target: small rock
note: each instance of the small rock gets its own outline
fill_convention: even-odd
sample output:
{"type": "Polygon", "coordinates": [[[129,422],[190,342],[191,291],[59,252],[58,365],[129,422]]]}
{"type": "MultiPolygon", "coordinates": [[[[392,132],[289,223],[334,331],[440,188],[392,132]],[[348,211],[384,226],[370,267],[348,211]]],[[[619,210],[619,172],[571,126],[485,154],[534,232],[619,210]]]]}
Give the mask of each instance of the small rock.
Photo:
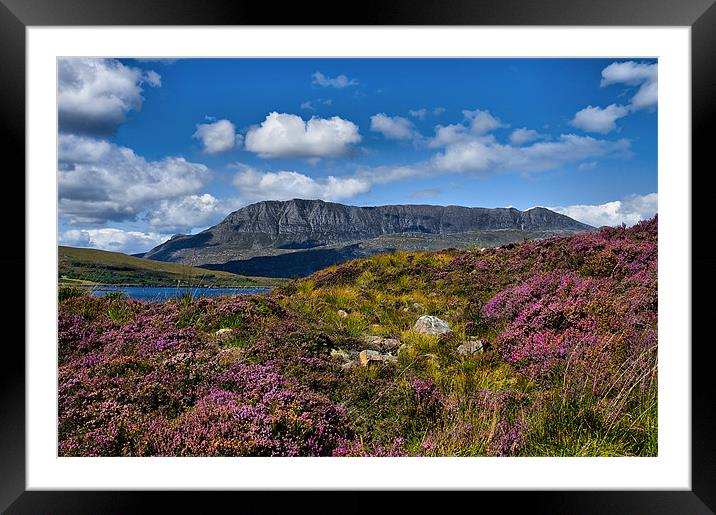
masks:
{"type": "Polygon", "coordinates": [[[385,350],[393,350],[399,348],[401,344],[400,340],[392,338],[383,338],[379,343],[381,348],[385,350]]]}
{"type": "Polygon", "coordinates": [[[348,317],[348,313],[344,310],[340,309],[337,311],[337,315],[341,318],[346,318],[348,317]]]}
{"type": "Polygon", "coordinates": [[[413,328],[417,333],[426,334],[437,335],[439,336],[452,333],[452,331],[447,323],[436,316],[424,315],[417,320],[413,328]]]}
{"type": "Polygon", "coordinates": [[[411,310],[407,307],[403,307],[401,311],[405,312],[409,312],[411,310]]]}
{"type": "Polygon", "coordinates": [[[368,366],[372,362],[379,362],[383,361],[382,356],[379,352],[371,350],[364,350],[359,353],[359,361],[362,366],[368,366]]]}
{"type": "Polygon", "coordinates": [[[484,351],[487,343],[483,340],[474,338],[471,337],[469,341],[464,342],[460,345],[457,348],[458,353],[465,356],[472,355],[484,351]]]}
{"type": "Polygon", "coordinates": [[[417,303],[413,303],[412,308],[413,310],[418,311],[425,309],[423,308],[425,307],[421,304],[416,302],[417,303]]]}
{"type": "Polygon", "coordinates": [[[217,330],[214,334],[219,337],[226,335],[232,332],[232,329],[230,328],[224,328],[217,330]]]}
{"type": "Polygon", "coordinates": [[[430,292],[428,295],[428,297],[436,297],[439,295],[435,292],[430,292]]]}
{"type": "Polygon", "coordinates": [[[387,338],[379,336],[373,335],[369,335],[364,337],[364,342],[373,350],[378,350],[382,351],[391,350],[395,349],[399,347],[401,342],[399,340],[392,338],[387,338]]]}

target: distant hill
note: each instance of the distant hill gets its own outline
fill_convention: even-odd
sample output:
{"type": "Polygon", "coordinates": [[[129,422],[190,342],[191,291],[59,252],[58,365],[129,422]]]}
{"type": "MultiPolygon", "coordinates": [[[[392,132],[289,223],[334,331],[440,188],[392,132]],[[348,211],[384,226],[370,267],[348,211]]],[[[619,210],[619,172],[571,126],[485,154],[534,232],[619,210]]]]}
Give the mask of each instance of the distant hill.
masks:
{"type": "Polygon", "coordinates": [[[472,208],[457,206],[411,205],[391,205],[372,207],[359,207],[315,200],[294,199],[289,201],[265,201],[250,205],[230,214],[220,223],[195,235],[177,235],[143,255],[147,259],[192,264],[211,269],[278,277],[309,274],[324,267],[355,258],[398,249],[423,250],[449,247],[492,246],[546,237],[595,230],[592,227],[547,209],[538,207],[523,211],[512,208],[472,208]],[[489,238],[489,232],[500,236],[489,238]]]}
{"type": "Polygon", "coordinates": [[[246,277],[223,271],[214,271],[181,264],[148,260],[119,253],[93,249],[58,246],[58,275],[61,282],[94,284],[111,284],[161,286],[177,285],[178,282],[194,286],[202,285],[215,286],[268,286],[276,284],[276,280],[261,278],[246,277]]]}

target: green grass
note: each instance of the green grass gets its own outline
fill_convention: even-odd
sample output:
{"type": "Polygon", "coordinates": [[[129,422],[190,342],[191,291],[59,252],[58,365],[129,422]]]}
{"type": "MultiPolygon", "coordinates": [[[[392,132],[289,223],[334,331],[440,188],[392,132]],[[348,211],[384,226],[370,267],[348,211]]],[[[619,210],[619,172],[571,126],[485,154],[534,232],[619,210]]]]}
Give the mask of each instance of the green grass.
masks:
{"type": "Polygon", "coordinates": [[[61,284],[84,286],[100,284],[151,286],[174,286],[181,285],[197,287],[202,286],[227,287],[270,287],[282,283],[280,279],[242,276],[222,271],[214,271],[182,264],[150,260],[115,252],[92,249],[58,246],[58,276],[61,284]]]}

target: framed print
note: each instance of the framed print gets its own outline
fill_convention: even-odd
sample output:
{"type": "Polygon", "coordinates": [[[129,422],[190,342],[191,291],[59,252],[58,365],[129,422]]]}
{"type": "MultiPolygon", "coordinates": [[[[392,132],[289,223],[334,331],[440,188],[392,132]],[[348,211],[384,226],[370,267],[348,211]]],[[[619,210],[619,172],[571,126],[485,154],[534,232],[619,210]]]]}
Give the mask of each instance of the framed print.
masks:
{"type": "Polygon", "coordinates": [[[716,505],[707,348],[693,330],[710,304],[692,293],[709,290],[711,257],[692,242],[707,231],[707,187],[693,188],[693,168],[706,166],[707,130],[713,117],[715,9],[710,1],[656,4],[643,12],[629,2],[547,2],[538,9],[522,2],[458,2],[451,6],[371,5],[351,19],[307,20],[292,10],[269,14],[254,6],[194,4],[2,1],[1,59],[6,83],[1,96],[9,151],[25,174],[12,176],[24,196],[25,226],[6,267],[25,271],[25,348],[14,347],[3,382],[1,507],[10,513],[140,511],[147,499],[187,502],[176,490],[221,491],[259,510],[277,490],[288,503],[342,490],[345,506],[358,511],[368,490],[456,490],[523,503],[550,513],[711,513],[716,505]]]}

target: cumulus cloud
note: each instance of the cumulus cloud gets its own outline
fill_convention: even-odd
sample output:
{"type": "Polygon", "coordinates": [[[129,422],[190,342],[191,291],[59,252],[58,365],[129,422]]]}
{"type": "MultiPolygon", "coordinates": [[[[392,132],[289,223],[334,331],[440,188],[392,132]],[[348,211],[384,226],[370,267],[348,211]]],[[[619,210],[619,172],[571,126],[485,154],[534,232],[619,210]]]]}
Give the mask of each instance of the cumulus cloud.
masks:
{"type": "Polygon", "coordinates": [[[170,235],[152,232],[130,231],[114,228],[102,228],[100,229],[71,229],[60,234],[60,244],[71,246],[91,248],[131,254],[145,252],[169,239],[170,235]]]}
{"type": "Polygon", "coordinates": [[[139,68],[127,66],[114,59],[63,58],[58,61],[58,110],[60,131],[98,135],[111,134],[125,119],[129,111],[140,111],[143,101],[143,83],[156,88],[161,85],[161,76],[153,71],[144,72],[139,68]]]}
{"type": "Polygon", "coordinates": [[[223,119],[207,124],[198,124],[195,132],[192,137],[201,141],[204,151],[209,154],[215,154],[229,151],[235,148],[240,147],[243,140],[242,136],[236,133],[236,128],[234,124],[228,120],[223,119]]]}
{"type": "Polygon", "coordinates": [[[564,214],[581,222],[597,227],[605,225],[616,226],[623,223],[630,226],[640,221],[651,218],[658,210],[658,197],[656,192],[645,195],[632,195],[620,200],[594,205],[575,205],[563,207],[552,207],[548,209],[564,214]]]}
{"type": "Polygon", "coordinates": [[[320,199],[331,201],[336,201],[352,197],[368,191],[372,185],[367,178],[330,176],[322,179],[315,179],[303,174],[293,171],[261,172],[249,167],[239,166],[240,170],[235,176],[233,181],[242,199],[248,202],[252,202],[260,200],[287,200],[295,198],[320,199]]]}
{"type": "Polygon", "coordinates": [[[434,116],[438,116],[444,113],[447,110],[443,107],[435,107],[432,112],[432,113],[434,116]]]}
{"type": "Polygon", "coordinates": [[[510,135],[510,140],[513,144],[520,145],[533,141],[540,139],[546,139],[548,136],[541,134],[535,130],[524,128],[518,128],[513,131],[510,135]]]}
{"type": "Polygon", "coordinates": [[[313,106],[311,101],[306,101],[300,104],[300,108],[306,110],[315,110],[315,107],[313,106]]]}
{"type": "Polygon", "coordinates": [[[637,63],[633,61],[617,62],[611,64],[601,71],[602,79],[600,85],[603,87],[613,84],[621,83],[631,86],[639,85],[646,81],[656,81],[658,74],[658,64],[637,63]]]}
{"type": "Polygon", "coordinates": [[[602,70],[601,88],[615,84],[623,84],[627,86],[639,86],[637,92],[632,96],[628,105],[622,105],[612,104],[605,108],[589,106],[576,113],[570,124],[585,131],[605,134],[616,129],[616,121],[634,111],[642,109],[656,107],[658,100],[658,64],[637,63],[633,61],[614,62],[602,70]]]}
{"type": "Polygon", "coordinates": [[[611,64],[602,70],[601,75],[602,75],[601,86],[604,87],[614,84],[623,84],[629,86],[640,86],[634,95],[631,100],[631,106],[634,110],[656,106],[658,99],[658,64],[639,63],[632,61],[625,62],[616,62],[611,64]]]}
{"type": "Polygon", "coordinates": [[[419,133],[416,131],[415,127],[411,121],[405,118],[398,116],[391,117],[383,113],[379,113],[370,117],[371,123],[370,130],[381,133],[385,138],[395,140],[410,140],[419,137],[419,133]]]}
{"type": "Polygon", "coordinates": [[[464,118],[463,123],[455,124],[451,124],[446,126],[438,125],[435,128],[435,136],[428,141],[428,146],[434,148],[444,147],[459,143],[479,141],[485,142],[494,141],[494,137],[489,133],[499,128],[509,127],[509,125],[503,123],[488,111],[474,110],[462,110],[464,118]]]}
{"type": "Polygon", "coordinates": [[[629,113],[629,109],[623,105],[612,104],[605,108],[589,106],[577,112],[570,124],[585,131],[605,134],[616,129],[616,120],[625,116],[629,113]]]}
{"type": "Polygon", "coordinates": [[[151,227],[159,231],[175,233],[180,232],[189,232],[193,229],[202,228],[216,224],[220,221],[230,212],[241,206],[239,199],[219,199],[207,193],[200,195],[194,194],[182,198],[161,200],[159,204],[148,213],[147,220],[151,227]]]}
{"type": "Polygon", "coordinates": [[[335,157],[345,155],[350,152],[353,145],[361,141],[358,127],[352,122],[336,116],[329,119],[314,117],[307,121],[296,115],[283,113],[271,112],[261,124],[250,128],[245,138],[245,148],[265,158],[312,158],[335,157]]]}
{"type": "Polygon", "coordinates": [[[166,157],[157,161],[149,161],[134,153],[131,149],[100,140],[83,136],[60,134],[59,141],[58,185],[59,189],[59,211],[71,223],[101,223],[136,219],[137,215],[160,200],[173,199],[196,193],[209,180],[210,172],[205,165],[190,162],[181,157],[166,157]]]}
{"type": "Polygon", "coordinates": [[[503,124],[499,119],[494,117],[489,111],[484,111],[479,109],[477,110],[463,110],[462,112],[466,120],[469,124],[469,129],[472,134],[478,135],[482,135],[497,129],[510,126],[507,124],[503,124]]]}
{"type": "Polygon", "coordinates": [[[455,142],[447,146],[443,152],[435,155],[432,161],[434,167],[442,171],[465,172],[514,171],[526,172],[541,171],[557,168],[569,162],[582,161],[590,158],[605,156],[625,155],[629,150],[630,142],[624,138],[615,142],[570,134],[563,134],[555,141],[535,143],[529,146],[518,147],[501,144],[493,140],[482,138],[468,139],[455,142]]]}
{"type": "Polygon", "coordinates": [[[354,79],[350,79],[345,75],[341,74],[333,78],[325,75],[319,71],[316,71],[312,76],[313,79],[312,84],[324,87],[345,88],[345,87],[357,85],[358,81],[354,79]]]}

